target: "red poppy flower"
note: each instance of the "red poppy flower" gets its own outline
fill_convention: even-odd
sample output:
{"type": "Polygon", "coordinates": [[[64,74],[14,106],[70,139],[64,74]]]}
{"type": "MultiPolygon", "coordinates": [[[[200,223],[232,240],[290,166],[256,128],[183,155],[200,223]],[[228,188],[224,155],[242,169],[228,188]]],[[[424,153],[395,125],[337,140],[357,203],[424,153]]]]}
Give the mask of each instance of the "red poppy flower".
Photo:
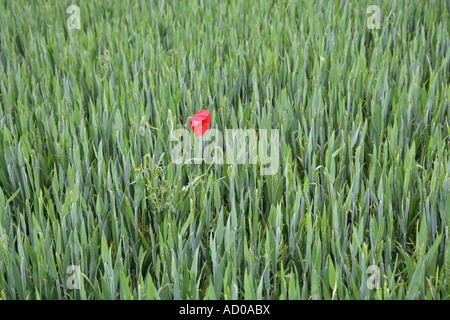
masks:
{"type": "Polygon", "coordinates": [[[198,136],[203,136],[209,128],[210,127],[211,117],[209,110],[202,110],[195,114],[190,122],[190,125],[195,134],[200,135],[198,136]]]}

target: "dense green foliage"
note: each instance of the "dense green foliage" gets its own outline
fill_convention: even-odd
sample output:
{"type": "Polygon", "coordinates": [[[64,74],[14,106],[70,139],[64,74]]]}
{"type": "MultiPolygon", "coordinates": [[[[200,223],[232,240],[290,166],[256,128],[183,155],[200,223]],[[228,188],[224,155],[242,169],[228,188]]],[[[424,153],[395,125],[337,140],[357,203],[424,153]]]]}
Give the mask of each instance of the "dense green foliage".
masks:
{"type": "Polygon", "coordinates": [[[1,32],[0,55],[0,299],[449,299],[450,295],[450,178],[449,112],[450,108],[450,10],[448,0],[375,1],[281,1],[259,0],[213,1],[31,1],[1,0],[0,5],[1,32]],[[212,111],[211,128],[280,128],[280,165],[277,175],[261,176],[259,165],[172,164],[170,130],[189,127],[189,119],[202,108],[212,111]],[[66,8],[73,3],[81,7],[81,30],[68,30],[66,8]],[[372,4],[381,6],[381,29],[368,29],[366,8],[372,4]],[[68,288],[68,266],[78,265],[82,273],[80,290],[68,288]],[[371,264],[381,269],[381,289],[368,289],[371,264]]]}

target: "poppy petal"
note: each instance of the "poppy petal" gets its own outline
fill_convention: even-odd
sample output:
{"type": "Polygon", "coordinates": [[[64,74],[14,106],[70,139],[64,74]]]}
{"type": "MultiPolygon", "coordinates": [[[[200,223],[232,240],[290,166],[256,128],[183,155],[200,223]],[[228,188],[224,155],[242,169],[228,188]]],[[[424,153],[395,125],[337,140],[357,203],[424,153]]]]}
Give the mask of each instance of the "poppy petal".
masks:
{"type": "Polygon", "coordinates": [[[191,122],[190,120],[190,125],[195,134],[202,136],[209,130],[211,120],[211,116],[209,112],[209,110],[202,110],[193,116],[191,122]]]}

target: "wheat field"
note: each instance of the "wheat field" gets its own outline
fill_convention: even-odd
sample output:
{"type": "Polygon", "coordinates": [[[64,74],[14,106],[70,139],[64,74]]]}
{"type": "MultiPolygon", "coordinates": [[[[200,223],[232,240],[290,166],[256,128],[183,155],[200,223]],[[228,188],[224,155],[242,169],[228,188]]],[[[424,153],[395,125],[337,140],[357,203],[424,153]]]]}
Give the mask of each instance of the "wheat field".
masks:
{"type": "Polygon", "coordinates": [[[265,0],[107,1],[47,1],[1,0],[0,9],[0,300],[148,299],[327,299],[450,299],[450,139],[450,4],[447,0],[362,1],[265,0]],[[185,129],[195,138],[189,123],[200,110],[210,110],[210,128],[223,132],[227,129],[277,130],[280,139],[274,152],[280,160],[274,174],[262,174],[261,166],[250,163],[173,163],[174,129],[185,129]],[[379,8],[379,21],[373,20],[369,5],[379,8]]]}

